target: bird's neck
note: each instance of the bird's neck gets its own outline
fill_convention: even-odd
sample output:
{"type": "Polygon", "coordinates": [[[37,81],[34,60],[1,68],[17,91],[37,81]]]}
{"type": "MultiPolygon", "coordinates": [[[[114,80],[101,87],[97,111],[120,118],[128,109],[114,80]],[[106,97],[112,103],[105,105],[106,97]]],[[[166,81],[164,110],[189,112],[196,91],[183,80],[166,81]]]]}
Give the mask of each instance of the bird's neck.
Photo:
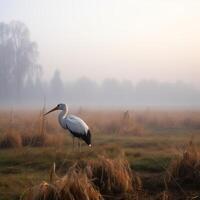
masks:
{"type": "Polygon", "coordinates": [[[69,110],[62,110],[59,114],[58,118],[60,125],[64,128],[66,128],[65,118],[67,117],[68,111],[69,110]]]}

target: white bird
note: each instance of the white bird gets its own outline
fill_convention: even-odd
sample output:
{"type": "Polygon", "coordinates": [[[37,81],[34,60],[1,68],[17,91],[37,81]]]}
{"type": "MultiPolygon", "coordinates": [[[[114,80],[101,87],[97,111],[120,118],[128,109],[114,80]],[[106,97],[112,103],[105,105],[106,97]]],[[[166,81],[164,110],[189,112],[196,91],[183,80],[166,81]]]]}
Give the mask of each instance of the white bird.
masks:
{"type": "Polygon", "coordinates": [[[66,104],[61,104],[63,103],[59,104],[54,108],[50,110],[50,111],[43,115],[46,115],[52,112],[57,110],[61,110],[60,114],[59,112],[58,120],[62,128],[67,129],[68,129],[71,134],[72,134],[73,138],[73,148],[74,146],[74,137],[76,137],[85,141],[86,144],[90,147],[91,147],[91,134],[88,125],[80,118],[76,116],[70,114],[69,116],[68,112],[68,108],[66,104]]]}

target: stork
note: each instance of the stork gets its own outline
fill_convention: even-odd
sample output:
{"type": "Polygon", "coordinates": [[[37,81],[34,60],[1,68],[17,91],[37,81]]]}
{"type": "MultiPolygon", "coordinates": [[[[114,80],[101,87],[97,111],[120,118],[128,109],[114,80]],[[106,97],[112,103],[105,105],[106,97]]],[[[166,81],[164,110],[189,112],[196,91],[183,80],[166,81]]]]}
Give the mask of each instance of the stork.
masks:
{"type": "MultiPolygon", "coordinates": [[[[46,113],[43,115],[46,115],[52,112],[57,110],[61,110],[61,111],[58,116],[58,121],[62,128],[69,130],[73,138],[73,149],[74,147],[74,138],[77,137],[78,139],[82,139],[90,148],[91,146],[91,134],[88,125],[80,118],[76,116],[69,114],[68,113],[68,106],[65,104],[61,103],[57,105],[57,106],[46,113]]],[[[79,146],[80,148],[80,143],[79,146]]]]}

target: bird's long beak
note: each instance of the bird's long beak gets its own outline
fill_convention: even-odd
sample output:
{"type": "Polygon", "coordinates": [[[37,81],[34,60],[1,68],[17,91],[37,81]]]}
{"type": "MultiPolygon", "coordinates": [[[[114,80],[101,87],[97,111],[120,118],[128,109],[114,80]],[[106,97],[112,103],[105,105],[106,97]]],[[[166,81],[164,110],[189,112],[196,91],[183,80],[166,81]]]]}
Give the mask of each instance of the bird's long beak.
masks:
{"type": "Polygon", "coordinates": [[[52,109],[46,113],[45,112],[44,116],[56,110],[58,110],[58,106],[56,106],[56,107],[52,109]]]}

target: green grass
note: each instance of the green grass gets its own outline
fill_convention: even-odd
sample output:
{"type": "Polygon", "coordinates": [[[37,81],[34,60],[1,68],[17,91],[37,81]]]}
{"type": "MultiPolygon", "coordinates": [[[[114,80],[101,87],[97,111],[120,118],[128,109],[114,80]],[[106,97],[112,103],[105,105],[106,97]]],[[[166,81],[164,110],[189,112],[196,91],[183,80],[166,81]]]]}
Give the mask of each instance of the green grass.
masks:
{"type": "Polygon", "coordinates": [[[130,163],[131,164],[131,168],[135,170],[135,171],[139,171],[144,172],[142,171],[151,172],[161,172],[165,171],[167,167],[171,160],[171,157],[155,157],[151,156],[153,157],[140,158],[142,159],[135,160],[130,163]]]}

